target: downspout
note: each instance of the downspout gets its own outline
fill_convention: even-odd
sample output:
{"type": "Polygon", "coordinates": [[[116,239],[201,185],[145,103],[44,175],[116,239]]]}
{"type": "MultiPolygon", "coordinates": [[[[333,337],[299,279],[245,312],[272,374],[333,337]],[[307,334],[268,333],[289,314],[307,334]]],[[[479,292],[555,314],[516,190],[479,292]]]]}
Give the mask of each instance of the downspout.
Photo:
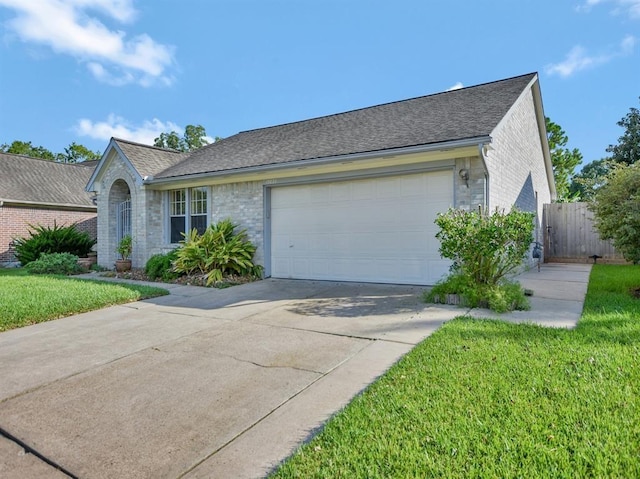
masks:
{"type": "Polygon", "coordinates": [[[485,179],[484,177],[484,206],[486,211],[490,211],[490,204],[489,197],[490,189],[489,172],[488,168],[484,149],[486,144],[484,143],[479,143],[478,146],[479,155],[483,166],[485,179]]]}

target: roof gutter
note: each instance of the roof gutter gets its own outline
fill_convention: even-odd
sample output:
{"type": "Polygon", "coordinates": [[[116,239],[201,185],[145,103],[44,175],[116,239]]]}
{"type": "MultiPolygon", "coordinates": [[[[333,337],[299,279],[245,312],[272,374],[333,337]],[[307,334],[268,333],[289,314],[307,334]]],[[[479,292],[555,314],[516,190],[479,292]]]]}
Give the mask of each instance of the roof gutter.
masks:
{"type": "Polygon", "coordinates": [[[491,137],[488,135],[465,139],[415,146],[361,153],[357,153],[310,159],[298,160],[281,163],[255,166],[212,172],[207,172],[162,178],[145,177],[143,184],[147,185],[164,184],[182,180],[190,180],[211,177],[220,177],[240,174],[268,172],[288,169],[347,162],[388,157],[411,154],[448,150],[485,144],[491,142],[491,137]]]}
{"type": "Polygon", "coordinates": [[[23,200],[1,199],[0,197],[0,207],[8,206],[15,207],[26,207],[48,209],[54,209],[78,211],[94,212],[98,211],[96,206],[68,204],[62,204],[39,202],[23,200]]]}

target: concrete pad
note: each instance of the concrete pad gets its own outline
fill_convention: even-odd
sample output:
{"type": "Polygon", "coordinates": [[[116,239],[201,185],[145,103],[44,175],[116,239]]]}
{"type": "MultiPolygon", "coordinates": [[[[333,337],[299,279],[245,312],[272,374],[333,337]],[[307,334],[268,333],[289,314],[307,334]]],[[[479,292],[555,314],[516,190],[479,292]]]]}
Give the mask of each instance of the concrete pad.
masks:
{"type": "Polygon", "coordinates": [[[116,306],[97,311],[78,315],[4,332],[0,336],[0,401],[34,388],[120,358],[144,349],[208,328],[216,327],[221,321],[208,318],[178,316],[147,308],[138,310],[125,306],[116,306]]]}
{"type": "MultiPolygon", "coordinates": [[[[263,476],[363,388],[445,321],[469,311],[451,306],[422,304],[422,287],[287,280],[267,280],[222,290],[186,286],[172,287],[170,295],[0,333],[0,427],[79,477],[252,477],[263,476]]],[[[580,283],[587,283],[590,265],[545,268],[540,275],[528,271],[522,278],[540,283],[531,312],[511,313],[502,319],[565,326],[576,324],[583,302],[551,297],[569,281],[577,295],[580,283]],[[548,281],[552,288],[541,288],[548,281]]],[[[16,444],[0,444],[0,466],[14,473],[16,444]]],[[[468,313],[480,317],[497,317],[496,313],[477,310],[468,313]]],[[[32,477],[48,477],[46,471],[32,477]]]]}
{"type": "Polygon", "coordinates": [[[575,301],[583,301],[586,294],[588,283],[573,281],[559,281],[544,279],[534,279],[528,278],[519,280],[522,286],[533,291],[533,297],[537,297],[551,299],[561,299],[575,301]]]}
{"type": "Polygon", "coordinates": [[[144,351],[5,401],[0,412],[0,422],[6,430],[80,477],[176,477],[261,420],[272,411],[361,350],[368,341],[293,330],[279,331],[264,326],[242,325],[241,331],[228,330],[216,335],[209,331],[144,351]]]}
{"type": "Polygon", "coordinates": [[[0,476],[4,479],[23,479],[27,478],[50,479],[68,479],[67,475],[49,465],[35,456],[26,452],[23,448],[1,436],[0,437],[0,476]]]}
{"type": "Polygon", "coordinates": [[[330,375],[325,376],[272,413],[262,421],[198,465],[192,471],[185,475],[185,479],[196,479],[232,477],[238,479],[264,477],[281,462],[294,452],[297,447],[314,435],[329,418],[348,404],[353,397],[359,393],[411,349],[410,345],[377,341],[372,343],[351,360],[338,368],[330,375]]]}
{"type": "Polygon", "coordinates": [[[531,310],[527,311],[514,311],[507,313],[496,313],[492,311],[483,309],[472,309],[466,315],[476,318],[493,318],[515,323],[530,323],[548,327],[554,327],[571,329],[575,327],[581,315],[584,302],[576,301],[556,300],[530,297],[531,310]]]}

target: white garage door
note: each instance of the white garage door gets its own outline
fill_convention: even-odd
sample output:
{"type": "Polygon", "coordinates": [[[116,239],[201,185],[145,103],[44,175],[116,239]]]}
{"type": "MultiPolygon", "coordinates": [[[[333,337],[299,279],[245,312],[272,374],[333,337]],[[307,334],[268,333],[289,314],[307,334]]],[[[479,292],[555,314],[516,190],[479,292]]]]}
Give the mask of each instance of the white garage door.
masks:
{"type": "Polygon", "coordinates": [[[278,278],[288,278],[411,284],[433,284],[448,272],[449,262],[440,258],[438,251],[439,243],[435,236],[438,230],[434,222],[437,213],[446,211],[453,203],[453,180],[451,170],[380,178],[272,188],[271,195],[271,276],[278,278]]]}

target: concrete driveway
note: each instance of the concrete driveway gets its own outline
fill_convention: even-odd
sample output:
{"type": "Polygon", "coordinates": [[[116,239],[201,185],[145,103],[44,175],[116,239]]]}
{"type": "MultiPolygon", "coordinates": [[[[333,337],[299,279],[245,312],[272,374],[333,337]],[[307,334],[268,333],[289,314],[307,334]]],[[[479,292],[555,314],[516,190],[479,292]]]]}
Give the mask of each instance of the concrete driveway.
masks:
{"type": "Polygon", "coordinates": [[[172,295],[114,307],[14,330],[0,334],[0,477],[165,478],[261,477],[285,458],[319,426],[398,359],[447,320],[465,313],[460,308],[427,306],[419,299],[424,287],[281,280],[270,279],[224,290],[171,286],[172,295]]]}

